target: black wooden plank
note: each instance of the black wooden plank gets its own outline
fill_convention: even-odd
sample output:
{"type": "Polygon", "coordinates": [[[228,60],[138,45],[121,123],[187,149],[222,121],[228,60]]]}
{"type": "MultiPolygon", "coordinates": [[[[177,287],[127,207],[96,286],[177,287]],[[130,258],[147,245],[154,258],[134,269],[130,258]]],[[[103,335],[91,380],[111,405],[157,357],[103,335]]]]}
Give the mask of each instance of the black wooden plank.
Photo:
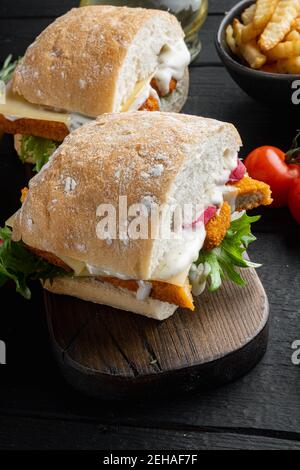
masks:
{"type": "Polygon", "coordinates": [[[191,69],[190,79],[191,81],[188,101],[183,111],[192,114],[204,116],[231,122],[236,126],[240,133],[243,141],[243,146],[241,154],[243,156],[256,147],[262,145],[271,144],[285,149],[289,148],[293,137],[298,127],[298,120],[291,114],[283,113],[279,110],[275,112],[266,106],[255,101],[239,88],[237,84],[230,78],[228,73],[224,67],[197,67],[191,69]]]}
{"type": "Polygon", "coordinates": [[[292,352],[291,345],[293,341],[300,338],[297,320],[300,310],[300,299],[297,295],[299,266],[295,260],[299,259],[299,232],[293,235],[262,234],[250,250],[252,259],[264,263],[259,273],[269,296],[271,316],[271,337],[268,351],[261,363],[248,375],[237,382],[216,390],[177,397],[175,395],[164,401],[152,402],[140,400],[130,404],[103,403],[81,397],[66,386],[60,377],[50,356],[46,330],[38,297],[25,309],[25,301],[16,301],[14,291],[2,290],[2,298],[5,304],[16,306],[15,313],[2,312],[0,336],[7,340],[8,357],[6,366],[0,366],[0,412],[7,414],[80,420],[145,427],[198,426],[246,427],[250,429],[271,429],[280,431],[299,432],[300,412],[299,401],[300,391],[299,368],[291,363],[292,352]]]}
{"type": "Polygon", "coordinates": [[[201,430],[194,432],[187,429],[177,430],[168,430],[119,426],[112,426],[100,423],[96,425],[91,423],[58,420],[54,421],[42,419],[22,418],[9,418],[1,415],[0,434],[0,449],[21,450],[63,450],[67,449],[96,450],[175,450],[234,449],[287,449],[300,450],[300,436],[284,433],[278,433],[276,437],[243,433],[243,430],[231,430],[225,431],[212,429],[208,432],[201,430]]]}
{"type": "Polygon", "coordinates": [[[70,8],[78,6],[80,0],[50,0],[52,1],[31,0],[27,2],[23,0],[15,0],[13,1],[3,0],[0,5],[0,18],[15,18],[38,17],[56,17],[61,15],[70,9],[70,8]]]}
{"type": "Polygon", "coordinates": [[[221,65],[221,62],[217,54],[214,44],[214,38],[222,19],[222,15],[216,15],[214,16],[208,16],[206,21],[199,33],[199,36],[202,43],[202,49],[200,53],[197,58],[193,61],[192,66],[201,65],[207,65],[205,64],[213,65],[217,64],[221,65]]]}
{"type": "Polygon", "coordinates": [[[0,141],[0,176],[1,180],[0,191],[0,195],[2,203],[0,203],[0,224],[2,224],[11,214],[17,210],[20,204],[20,189],[25,186],[26,182],[25,172],[25,168],[14,152],[13,147],[13,137],[10,135],[5,135],[0,141]],[[5,201],[5,204],[2,202],[5,201]]]}
{"type": "Polygon", "coordinates": [[[37,35],[51,23],[54,20],[50,18],[36,19],[29,19],[0,19],[0,60],[2,61],[6,58],[8,54],[12,54],[16,58],[19,56],[23,55],[26,49],[33,41],[37,35]]]}
{"type": "MultiPolygon", "coordinates": [[[[11,2],[4,0],[0,6],[0,18],[41,17],[56,17],[61,15],[70,9],[70,8],[78,6],[80,0],[53,0],[48,2],[39,0],[33,0],[26,2],[19,0],[15,0],[11,2]]],[[[230,9],[236,2],[235,0],[209,0],[209,14],[222,14],[230,9]]]]}
{"type": "Polygon", "coordinates": [[[209,13],[212,14],[224,14],[224,13],[229,11],[234,5],[238,3],[238,0],[208,0],[209,6],[209,13]]]}

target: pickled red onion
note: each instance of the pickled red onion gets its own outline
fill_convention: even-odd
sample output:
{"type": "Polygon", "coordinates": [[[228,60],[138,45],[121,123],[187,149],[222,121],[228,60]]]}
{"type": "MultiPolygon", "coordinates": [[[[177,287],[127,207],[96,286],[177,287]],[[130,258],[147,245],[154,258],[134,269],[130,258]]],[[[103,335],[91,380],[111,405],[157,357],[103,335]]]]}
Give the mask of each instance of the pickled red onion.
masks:
{"type": "Polygon", "coordinates": [[[209,206],[201,215],[190,224],[187,224],[182,227],[184,228],[188,228],[192,227],[201,222],[205,224],[203,225],[206,225],[210,219],[214,216],[217,210],[217,207],[215,206],[209,206]]]}
{"type": "Polygon", "coordinates": [[[236,168],[232,171],[230,175],[229,182],[232,183],[239,181],[243,178],[246,172],[246,168],[245,166],[239,158],[238,160],[238,164],[236,168]]]}

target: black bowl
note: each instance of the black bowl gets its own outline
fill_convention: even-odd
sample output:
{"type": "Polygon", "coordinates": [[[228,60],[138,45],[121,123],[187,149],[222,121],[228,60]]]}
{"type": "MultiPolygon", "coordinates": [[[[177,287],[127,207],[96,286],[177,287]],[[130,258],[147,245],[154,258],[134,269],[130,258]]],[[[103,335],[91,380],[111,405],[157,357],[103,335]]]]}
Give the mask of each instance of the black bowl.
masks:
{"type": "Polygon", "coordinates": [[[258,70],[254,70],[241,62],[239,58],[232,53],[226,41],[226,27],[231,24],[234,18],[240,18],[243,11],[255,1],[243,0],[233,7],[226,15],[221,23],[215,39],[215,43],[218,54],[231,76],[234,80],[248,95],[257,100],[272,106],[282,107],[296,111],[300,111],[300,75],[292,74],[279,74],[266,72],[258,70]]]}

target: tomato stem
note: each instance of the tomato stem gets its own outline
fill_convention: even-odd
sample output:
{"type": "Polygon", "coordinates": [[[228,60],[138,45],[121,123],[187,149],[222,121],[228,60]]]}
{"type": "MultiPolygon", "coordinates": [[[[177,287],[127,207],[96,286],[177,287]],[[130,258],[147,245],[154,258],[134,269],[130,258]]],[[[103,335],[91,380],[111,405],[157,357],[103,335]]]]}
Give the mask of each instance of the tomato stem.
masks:
{"type": "Polygon", "coordinates": [[[300,131],[298,128],[297,133],[292,142],[292,144],[291,148],[285,155],[285,160],[287,164],[300,164],[300,131]]]}

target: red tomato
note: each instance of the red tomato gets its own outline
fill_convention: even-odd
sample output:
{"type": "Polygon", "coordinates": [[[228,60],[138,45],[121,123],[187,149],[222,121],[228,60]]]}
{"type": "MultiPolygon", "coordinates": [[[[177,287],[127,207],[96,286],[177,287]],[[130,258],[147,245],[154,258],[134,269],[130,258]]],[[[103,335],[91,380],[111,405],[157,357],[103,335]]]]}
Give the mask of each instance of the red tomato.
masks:
{"type": "Polygon", "coordinates": [[[296,178],[293,182],[290,189],[288,197],[288,203],[290,211],[297,223],[300,224],[300,178],[296,178]]]}
{"type": "Polygon", "coordinates": [[[294,179],[299,176],[298,169],[291,167],[285,163],[285,153],[276,147],[268,146],[263,146],[254,150],[249,154],[244,162],[248,172],[251,177],[269,184],[271,188],[273,200],[272,207],[282,207],[287,205],[289,190],[294,179]]]}
{"type": "Polygon", "coordinates": [[[300,164],[288,164],[288,168],[297,171],[298,176],[300,179],[300,164]]]}

